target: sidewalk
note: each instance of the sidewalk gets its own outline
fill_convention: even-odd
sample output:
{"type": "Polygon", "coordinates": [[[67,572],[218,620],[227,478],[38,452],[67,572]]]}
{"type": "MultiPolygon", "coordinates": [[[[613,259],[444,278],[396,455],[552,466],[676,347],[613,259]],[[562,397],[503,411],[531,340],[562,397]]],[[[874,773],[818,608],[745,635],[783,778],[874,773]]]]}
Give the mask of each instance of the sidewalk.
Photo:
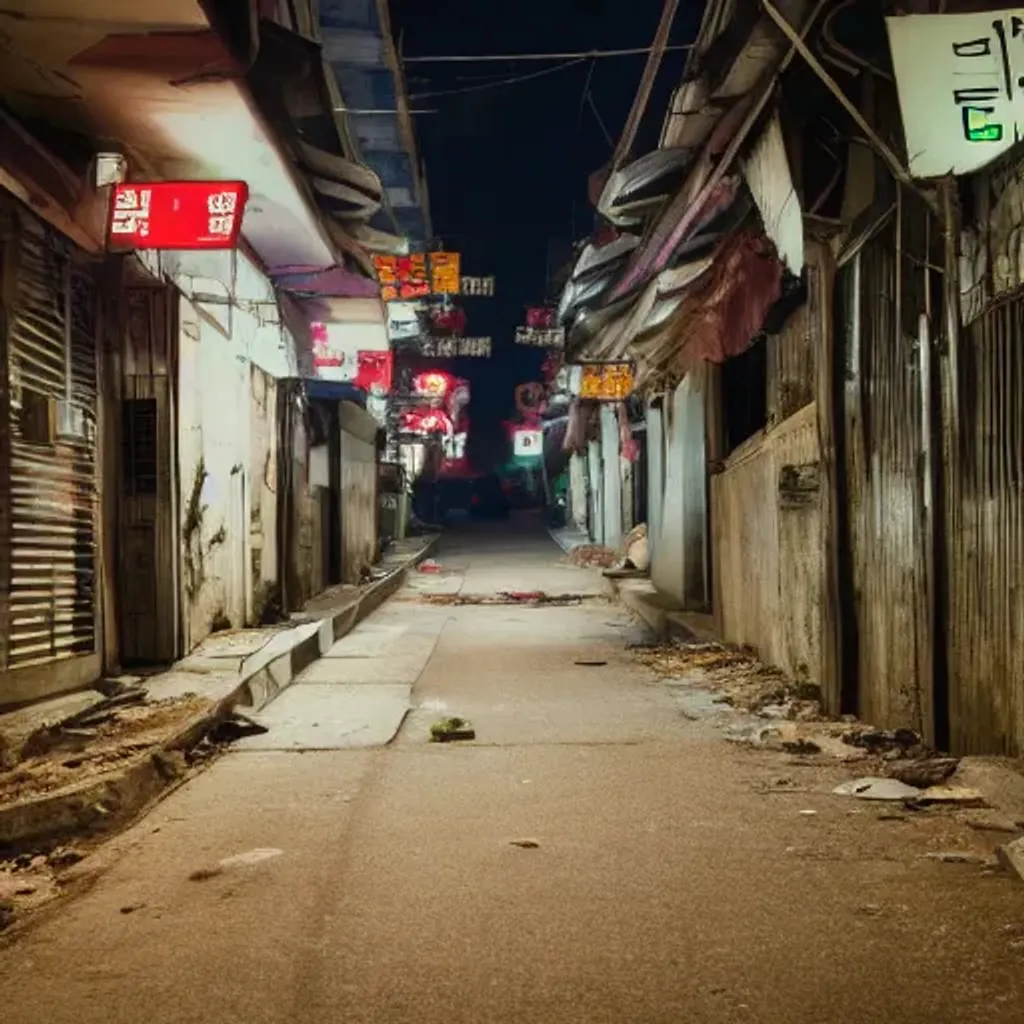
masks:
{"type": "MultiPolygon", "coordinates": [[[[611,579],[604,577],[605,585],[610,596],[617,599],[644,622],[659,638],[678,640],[684,642],[714,642],[717,638],[716,626],[712,615],[687,612],[669,596],[659,592],[650,580],[641,578],[611,579]]],[[[573,526],[548,531],[553,539],[568,556],[578,547],[592,546],[592,542],[586,533],[573,526]]]]}
{"type": "Polygon", "coordinates": [[[0,849],[113,830],[135,815],[186,774],[189,754],[218,726],[237,712],[258,713],[402,585],[408,570],[428,555],[438,538],[434,535],[396,543],[378,566],[378,578],[368,585],[334,587],[313,600],[287,624],[216,634],[168,671],[146,677],[124,676],[98,684],[100,688],[69,695],[0,716],[0,849]]]}

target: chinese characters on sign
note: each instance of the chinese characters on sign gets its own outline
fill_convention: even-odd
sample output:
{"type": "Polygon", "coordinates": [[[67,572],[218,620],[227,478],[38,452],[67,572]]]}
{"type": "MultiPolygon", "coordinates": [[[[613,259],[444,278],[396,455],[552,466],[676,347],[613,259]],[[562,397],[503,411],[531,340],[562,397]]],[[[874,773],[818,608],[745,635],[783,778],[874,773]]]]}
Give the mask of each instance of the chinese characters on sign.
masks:
{"type": "Polygon", "coordinates": [[[425,254],[415,254],[408,256],[375,256],[374,261],[381,287],[381,299],[386,302],[427,297],[430,293],[431,285],[427,271],[427,260],[425,254]]]}
{"type": "Polygon", "coordinates": [[[460,281],[461,261],[459,253],[437,252],[430,255],[432,292],[437,295],[458,294],[460,281]]]}
{"type": "Polygon", "coordinates": [[[138,184],[119,184],[114,187],[110,215],[109,233],[110,247],[118,249],[186,250],[191,249],[228,249],[236,246],[249,190],[244,182],[161,182],[138,184]]]}
{"type": "Polygon", "coordinates": [[[110,229],[112,236],[130,236],[140,239],[148,239],[150,228],[149,222],[152,197],[152,189],[144,187],[139,188],[120,185],[115,188],[110,229]]]}
{"type": "Polygon", "coordinates": [[[481,358],[487,358],[491,356],[491,339],[487,337],[461,338],[434,338],[426,339],[419,348],[422,355],[444,358],[468,357],[481,358]]]}
{"type": "Polygon", "coordinates": [[[1010,148],[1024,131],[1024,9],[963,14],[913,15],[886,19],[909,157],[909,170],[916,178],[968,173],[980,170],[1010,148]]]}
{"type": "Polygon", "coordinates": [[[579,398],[586,400],[603,401],[623,401],[632,393],[634,385],[634,372],[631,363],[620,362],[616,363],[585,363],[580,366],[579,389],[579,398]]]}
{"type": "Polygon", "coordinates": [[[515,341],[518,344],[544,348],[564,348],[565,333],[563,328],[538,328],[523,326],[516,328],[515,341]]]}
{"type": "Polygon", "coordinates": [[[493,297],[495,293],[495,281],[494,277],[463,277],[461,280],[461,293],[468,296],[493,297]]]}

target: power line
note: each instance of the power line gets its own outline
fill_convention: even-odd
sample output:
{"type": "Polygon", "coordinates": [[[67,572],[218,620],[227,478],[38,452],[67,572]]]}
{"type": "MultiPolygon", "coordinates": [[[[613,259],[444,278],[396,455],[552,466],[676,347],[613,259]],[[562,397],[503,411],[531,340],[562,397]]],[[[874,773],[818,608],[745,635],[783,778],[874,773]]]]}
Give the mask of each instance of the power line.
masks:
{"type": "Polygon", "coordinates": [[[445,90],[417,93],[410,96],[410,100],[417,100],[476,92],[499,87],[516,84],[548,75],[582,64],[588,58],[580,57],[549,68],[523,75],[513,76],[477,85],[445,90]]]}
{"type": "MultiPolygon", "coordinates": [[[[649,54],[653,47],[652,46],[609,50],[594,50],[556,53],[527,53],[482,55],[406,56],[402,58],[404,63],[468,63],[479,62],[567,60],[574,62],[586,59],[606,58],[649,54]]],[[[665,46],[664,52],[690,51],[692,44],[665,46]]]]}

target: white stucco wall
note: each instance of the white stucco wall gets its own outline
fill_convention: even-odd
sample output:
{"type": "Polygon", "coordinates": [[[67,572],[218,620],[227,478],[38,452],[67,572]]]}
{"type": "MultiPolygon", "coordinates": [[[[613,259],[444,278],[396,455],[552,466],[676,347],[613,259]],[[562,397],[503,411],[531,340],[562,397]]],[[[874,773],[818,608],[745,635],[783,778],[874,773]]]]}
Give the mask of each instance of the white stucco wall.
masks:
{"type": "Polygon", "coordinates": [[[603,466],[603,484],[604,544],[611,548],[617,548],[622,540],[622,473],[619,430],[614,406],[610,404],[603,404],[600,410],[601,440],[601,455],[603,466]]]}
{"type": "MultiPolygon", "coordinates": [[[[189,269],[226,275],[229,303],[194,301],[184,295],[179,299],[179,477],[182,550],[181,592],[185,648],[190,651],[218,626],[242,627],[255,621],[278,577],[277,518],[278,435],[275,380],[298,372],[294,341],[281,325],[270,282],[240,253],[232,277],[229,253],[214,253],[222,262],[206,259],[189,269]]],[[[187,276],[179,265],[174,279],[192,295],[207,295],[219,278],[187,276]]]]}
{"type": "Polygon", "coordinates": [[[663,416],[660,406],[648,404],[646,408],[647,442],[647,506],[649,550],[653,561],[657,547],[662,525],[662,510],[665,480],[663,416]]]}

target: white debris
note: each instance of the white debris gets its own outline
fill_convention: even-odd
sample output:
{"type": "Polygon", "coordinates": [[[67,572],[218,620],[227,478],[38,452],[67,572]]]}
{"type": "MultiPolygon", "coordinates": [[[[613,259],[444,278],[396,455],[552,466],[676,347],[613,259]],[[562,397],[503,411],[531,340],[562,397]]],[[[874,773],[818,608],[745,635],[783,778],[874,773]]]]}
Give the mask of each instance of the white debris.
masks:
{"type": "Polygon", "coordinates": [[[859,799],[883,801],[902,801],[919,798],[921,794],[919,790],[893,779],[873,777],[866,777],[841,784],[834,789],[832,793],[845,796],[853,796],[859,799]]]}

